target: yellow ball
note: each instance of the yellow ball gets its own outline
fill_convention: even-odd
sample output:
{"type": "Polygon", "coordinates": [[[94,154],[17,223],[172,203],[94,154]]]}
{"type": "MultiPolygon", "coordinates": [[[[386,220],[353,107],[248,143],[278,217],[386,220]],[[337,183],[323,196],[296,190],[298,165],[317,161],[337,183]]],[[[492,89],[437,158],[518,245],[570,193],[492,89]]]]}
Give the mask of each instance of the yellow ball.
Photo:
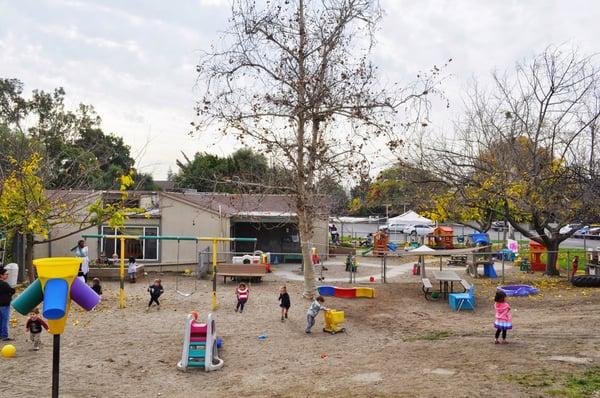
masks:
{"type": "Polygon", "coordinates": [[[9,358],[14,357],[16,354],[16,348],[14,345],[8,344],[4,346],[3,346],[1,350],[0,351],[0,355],[1,353],[2,357],[9,358]]]}

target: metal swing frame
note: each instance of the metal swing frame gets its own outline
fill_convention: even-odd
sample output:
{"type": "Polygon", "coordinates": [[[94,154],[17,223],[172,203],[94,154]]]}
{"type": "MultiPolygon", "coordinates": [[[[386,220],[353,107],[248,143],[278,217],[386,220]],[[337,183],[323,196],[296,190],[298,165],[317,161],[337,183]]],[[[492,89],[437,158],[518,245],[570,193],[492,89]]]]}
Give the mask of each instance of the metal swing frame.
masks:
{"type": "MultiPolygon", "coordinates": [[[[195,293],[197,292],[197,278],[194,278],[194,287],[193,291],[189,292],[184,292],[180,290],[179,285],[180,277],[181,279],[179,267],[180,263],[180,239],[177,239],[177,252],[176,259],[177,267],[175,289],[176,287],[176,292],[180,295],[184,297],[189,297],[195,293]]],[[[198,248],[198,240],[195,240],[196,249],[195,251],[197,254],[198,248]]]]}

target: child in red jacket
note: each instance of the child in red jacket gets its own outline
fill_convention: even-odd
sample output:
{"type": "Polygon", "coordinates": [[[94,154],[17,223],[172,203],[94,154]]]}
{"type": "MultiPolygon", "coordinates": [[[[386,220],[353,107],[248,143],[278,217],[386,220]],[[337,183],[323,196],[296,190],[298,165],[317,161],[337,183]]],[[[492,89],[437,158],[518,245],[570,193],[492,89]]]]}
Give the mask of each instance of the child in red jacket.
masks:
{"type": "Polygon", "coordinates": [[[30,339],[33,344],[34,348],[32,348],[36,351],[40,349],[41,341],[41,336],[42,328],[48,331],[48,326],[44,320],[39,316],[39,308],[34,308],[31,312],[28,319],[26,324],[26,328],[30,333],[30,339]]]}
{"type": "Polygon", "coordinates": [[[244,306],[248,299],[249,294],[249,290],[247,286],[243,283],[240,283],[237,288],[236,291],[236,295],[238,300],[237,303],[235,311],[238,312],[242,313],[244,308],[244,306]]]}

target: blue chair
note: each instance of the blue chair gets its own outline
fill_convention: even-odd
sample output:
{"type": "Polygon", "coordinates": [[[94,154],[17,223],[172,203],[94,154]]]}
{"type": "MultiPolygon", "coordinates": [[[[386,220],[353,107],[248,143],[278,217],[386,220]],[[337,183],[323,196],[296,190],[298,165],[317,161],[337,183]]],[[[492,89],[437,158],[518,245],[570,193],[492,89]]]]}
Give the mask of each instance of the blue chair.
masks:
{"type": "Polygon", "coordinates": [[[466,309],[474,310],[475,305],[474,294],[474,286],[471,285],[468,290],[464,293],[453,293],[449,294],[448,298],[450,307],[453,311],[468,310],[466,309]]]}

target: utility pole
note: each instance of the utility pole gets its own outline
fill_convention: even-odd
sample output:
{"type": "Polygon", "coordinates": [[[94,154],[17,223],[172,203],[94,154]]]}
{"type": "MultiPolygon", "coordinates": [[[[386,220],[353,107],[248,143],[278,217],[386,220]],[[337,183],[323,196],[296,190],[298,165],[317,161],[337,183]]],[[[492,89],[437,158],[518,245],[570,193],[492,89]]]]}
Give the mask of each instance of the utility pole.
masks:
{"type": "Polygon", "coordinates": [[[384,204],[384,205],[386,209],[386,221],[389,220],[389,207],[391,207],[391,204],[384,204]]]}

